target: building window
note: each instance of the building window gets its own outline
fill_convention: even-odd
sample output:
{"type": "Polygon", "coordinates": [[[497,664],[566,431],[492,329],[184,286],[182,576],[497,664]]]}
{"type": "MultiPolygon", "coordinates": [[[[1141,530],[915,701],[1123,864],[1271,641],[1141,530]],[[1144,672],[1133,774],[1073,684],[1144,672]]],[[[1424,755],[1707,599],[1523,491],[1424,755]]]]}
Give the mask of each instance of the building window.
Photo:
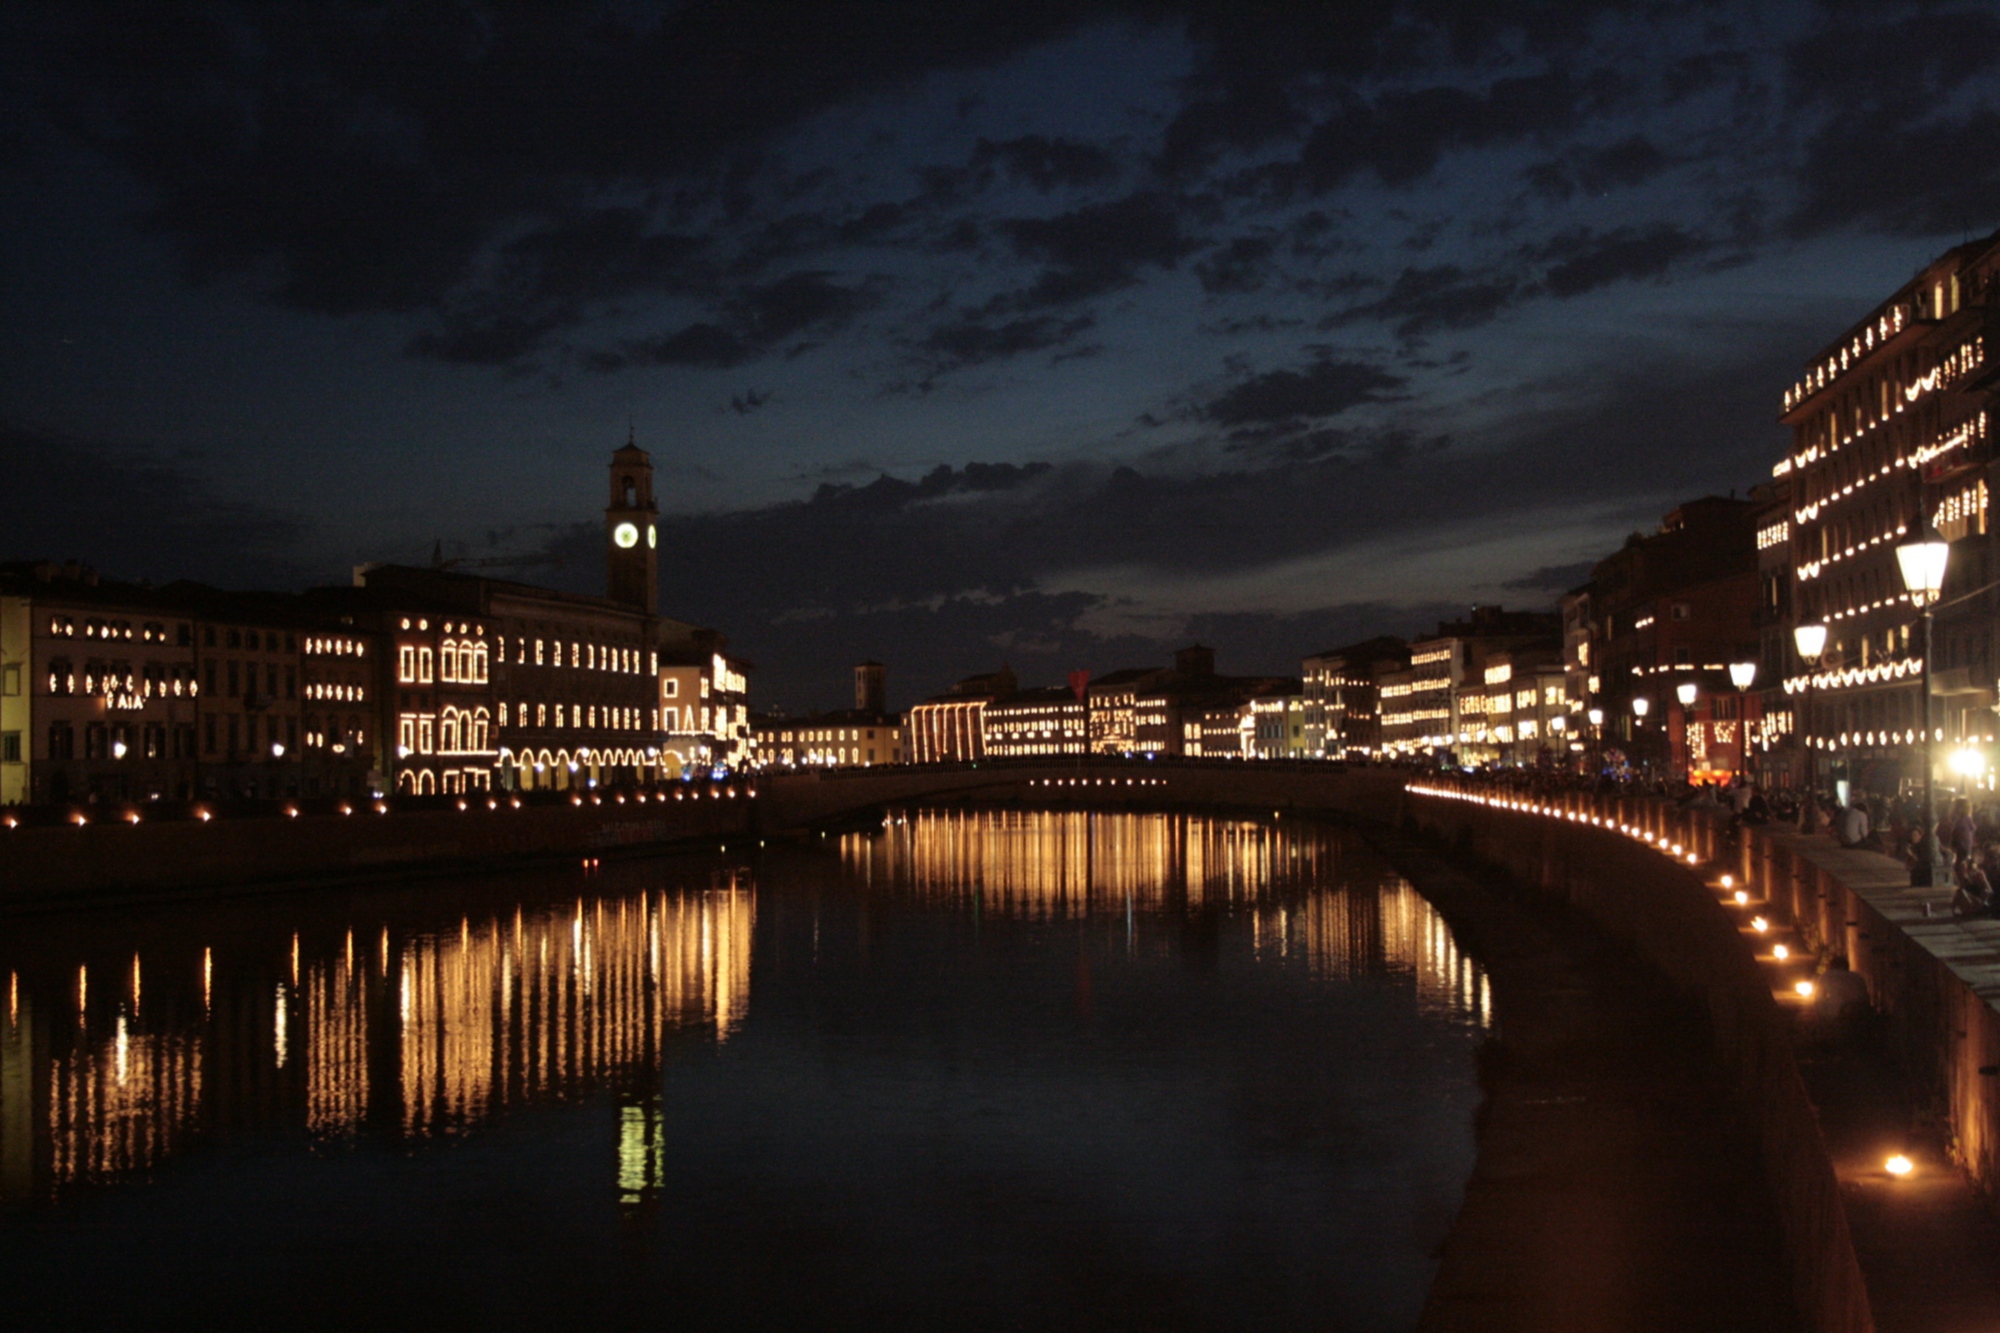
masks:
{"type": "Polygon", "coordinates": [[[433,651],[428,647],[421,647],[418,653],[418,683],[432,683],[434,678],[433,651]]]}
{"type": "Polygon", "coordinates": [[[0,733],[0,762],[13,763],[21,763],[21,734],[18,730],[0,733]]]}
{"type": "Polygon", "coordinates": [[[228,697],[233,698],[239,697],[241,692],[240,664],[234,660],[227,662],[228,697]]]}
{"type": "Polygon", "coordinates": [[[398,683],[414,683],[416,679],[415,662],[415,650],[413,646],[406,645],[399,648],[398,669],[398,683]]]}

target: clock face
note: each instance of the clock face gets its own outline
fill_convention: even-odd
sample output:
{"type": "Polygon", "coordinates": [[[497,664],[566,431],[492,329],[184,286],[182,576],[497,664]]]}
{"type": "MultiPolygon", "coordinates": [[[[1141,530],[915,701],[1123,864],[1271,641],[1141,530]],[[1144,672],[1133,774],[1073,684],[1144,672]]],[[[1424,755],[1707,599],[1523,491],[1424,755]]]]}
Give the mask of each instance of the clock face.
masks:
{"type": "Polygon", "coordinates": [[[629,549],[636,545],[638,538],[638,531],[635,525],[629,522],[617,524],[613,534],[614,541],[620,548],[629,549]]]}
{"type": "Polygon", "coordinates": [[[657,535],[656,526],[649,523],[646,530],[646,538],[649,549],[657,548],[657,535]]]}

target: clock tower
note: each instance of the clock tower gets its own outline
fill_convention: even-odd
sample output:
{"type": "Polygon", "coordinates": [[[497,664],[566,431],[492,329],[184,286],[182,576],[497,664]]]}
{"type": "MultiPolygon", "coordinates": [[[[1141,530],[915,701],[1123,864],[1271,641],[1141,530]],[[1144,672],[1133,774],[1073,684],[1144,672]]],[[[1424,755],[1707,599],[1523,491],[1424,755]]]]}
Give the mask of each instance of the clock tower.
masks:
{"type": "Polygon", "coordinates": [[[628,444],[613,453],[610,468],[610,499],[605,520],[607,547],[607,592],[610,599],[635,607],[650,615],[658,612],[657,535],[657,505],[653,495],[650,457],[628,433],[628,444]]]}

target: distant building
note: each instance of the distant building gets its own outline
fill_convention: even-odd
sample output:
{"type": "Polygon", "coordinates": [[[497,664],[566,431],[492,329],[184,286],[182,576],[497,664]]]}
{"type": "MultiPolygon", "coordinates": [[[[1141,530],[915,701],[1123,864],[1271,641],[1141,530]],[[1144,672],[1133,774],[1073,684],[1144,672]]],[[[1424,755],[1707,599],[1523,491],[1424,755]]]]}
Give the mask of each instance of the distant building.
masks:
{"type": "Polygon", "coordinates": [[[1065,686],[1022,690],[989,701],[982,710],[983,752],[993,758],[1085,755],[1089,747],[1086,703],[1065,686]]]}
{"type": "Polygon", "coordinates": [[[906,751],[912,763],[973,762],[984,756],[984,713],[991,700],[1015,693],[1019,686],[1013,671],[1003,666],[1001,671],[965,678],[946,693],[919,704],[908,713],[905,724],[906,751]]]}
{"type": "Polygon", "coordinates": [[[1560,643],[1560,617],[1553,613],[1506,611],[1494,606],[1475,607],[1466,620],[1440,623],[1435,634],[1409,643],[1409,667],[1392,669],[1381,676],[1382,750],[1407,755],[1462,758],[1461,747],[1469,747],[1468,755],[1495,758],[1488,718],[1485,673],[1488,655],[1544,645],[1554,648],[1560,643]]]}
{"type": "Polygon", "coordinates": [[[754,718],[751,724],[751,761],[760,768],[865,767],[904,762],[902,721],[893,715],[871,710],[846,710],[798,717],[766,716],[754,718]]]}
{"type": "MultiPolygon", "coordinates": [[[[0,802],[297,796],[307,785],[302,741],[301,638],[309,623],[293,599],[275,594],[226,592],[186,582],[156,587],[103,580],[87,567],[73,562],[0,566],[0,802]]],[[[342,781],[358,780],[366,764],[342,766],[342,781]]],[[[374,730],[370,719],[355,728],[365,738],[374,730]]]]}
{"type": "Polygon", "coordinates": [[[1710,496],[1687,502],[1667,513],[1655,534],[1631,536],[1620,550],[1596,564],[1584,595],[1572,605],[1587,606],[1587,675],[1584,707],[1602,709],[1604,744],[1623,750],[1634,760],[1678,767],[1669,751],[1683,726],[1675,691],[1682,682],[1694,682],[1715,710],[1729,753],[1713,756],[1733,768],[1740,758],[1739,701],[1728,678],[1729,664],[1756,657],[1758,634],[1753,620],[1759,589],[1754,517],[1761,506],[1750,500],[1710,496]],[[1633,708],[1636,699],[1645,699],[1645,718],[1633,708]]]}
{"type": "Polygon", "coordinates": [[[748,747],[747,663],[728,655],[721,635],[657,615],[657,512],[648,455],[630,442],[612,455],[605,523],[607,598],[570,594],[437,566],[361,565],[350,588],[314,588],[302,594],[232,593],[185,583],[155,587],[107,582],[76,564],[0,566],[0,801],[354,795],[386,790],[416,795],[641,779],[661,772],[663,744],[679,726],[689,762],[737,762],[748,747]]]}
{"type": "Polygon", "coordinates": [[[1158,668],[1129,668],[1111,672],[1089,683],[1086,690],[1090,752],[1102,754],[1131,754],[1139,751],[1138,724],[1138,701],[1140,694],[1169,674],[1158,668]]]}
{"type": "Polygon", "coordinates": [[[1373,754],[1381,746],[1381,708],[1377,685],[1380,672],[1408,663],[1409,647],[1401,638],[1384,636],[1310,656],[1302,662],[1301,749],[1306,756],[1336,759],[1363,758],[1373,754]]]}

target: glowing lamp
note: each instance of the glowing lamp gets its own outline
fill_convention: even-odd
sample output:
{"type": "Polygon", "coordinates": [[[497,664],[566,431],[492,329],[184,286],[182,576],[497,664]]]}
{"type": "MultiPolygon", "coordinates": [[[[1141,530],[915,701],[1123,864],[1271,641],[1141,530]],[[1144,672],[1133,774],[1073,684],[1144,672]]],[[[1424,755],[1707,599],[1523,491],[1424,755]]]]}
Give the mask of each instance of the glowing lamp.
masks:
{"type": "Polygon", "coordinates": [[[1646,717],[1650,708],[1650,700],[1643,696],[1637,696],[1631,702],[1631,707],[1635,717],[1642,720],[1646,717]]]}
{"type": "Polygon", "coordinates": [[[1922,535],[1895,547],[1901,573],[1913,605],[1921,608],[1936,601],[1943,585],[1949,560],[1950,546],[1934,528],[1927,525],[1922,535]]]}
{"type": "Polygon", "coordinates": [[[1802,979],[1795,984],[1794,991],[1802,998],[1811,998],[1815,992],[1814,982],[1802,979]]]}
{"type": "Polygon", "coordinates": [[[1748,691],[1757,677],[1758,665],[1753,660],[1729,664],[1729,674],[1732,682],[1738,691],[1748,691]]]}
{"type": "Polygon", "coordinates": [[[281,758],[285,753],[285,746],[279,742],[273,742],[271,745],[271,753],[273,758],[281,758]]]}
{"type": "Polygon", "coordinates": [[[1971,746],[1965,746],[1954,751],[1948,762],[1952,771],[1965,778],[1977,778],[1985,772],[1987,765],[1983,752],[1971,746]]]}
{"type": "Polygon", "coordinates": [[[1698,693],[1698,685],[1692,681],[1685,681],[1676,686],[1676,696],[1683,707],[1692,707],[1696,700],[1698,693]]]}
{"type": "Polygon", "coordinates": [[[114,759],[122,759],[126,755],[128,748],[126,742],[120,740],[113,743],[111,748],[114,759]]]}
{"type": "Polygon", "coordinates": [[[1748,904],[1749,896],[1746,890],[1735,890],[1734,897],[1735,903],[1740,906],[1748,904]]]}
{"type": "Polygon", "coordinates": [[[1784,943],[1774,945],[1773,952],[1774,959],[1781,962],[1786,961],[1789,957],[1789,949],[1784,943]]]}
{"type": "Polygon", "coordinates": [[[1590,725],[1594,727],[1600,727],[1604,719],[1604,714],[1602,708],[1592,708],[1587,711],[1587,715],[1590,725]]]}
{"type": "Polygon", "coordinates": [[[1751,923],[1753,930],[1761,934],[1769,931],[1769,923],[1767,919],[1761,916],[1757,916],[1752,919],[1751,923]]]}
{"type": "Polygon", "coordinates": [[[1885,1171],[1892,1176],[1901,1177],[1908,1176],[1913,1172],[1914,1164],[1906,1155],[1896,1154],[1888,1158],[1884,1165],[1885,1171]]]}
{"type": "Polygon", "coordinates": [[[1795,649],[1803,662],[1809,666],[1816,664],[1824,652],[1828,635],[1828,627],[1822,623],[1797,625],[1794,630],[1795,649]]]}
{"type": "Polygon", "coordinates": [[[1720,886],[1726,890],[1733,887],[1733,876],[1729,874],[1724,874],[1720,879],[1720,886]]]}

